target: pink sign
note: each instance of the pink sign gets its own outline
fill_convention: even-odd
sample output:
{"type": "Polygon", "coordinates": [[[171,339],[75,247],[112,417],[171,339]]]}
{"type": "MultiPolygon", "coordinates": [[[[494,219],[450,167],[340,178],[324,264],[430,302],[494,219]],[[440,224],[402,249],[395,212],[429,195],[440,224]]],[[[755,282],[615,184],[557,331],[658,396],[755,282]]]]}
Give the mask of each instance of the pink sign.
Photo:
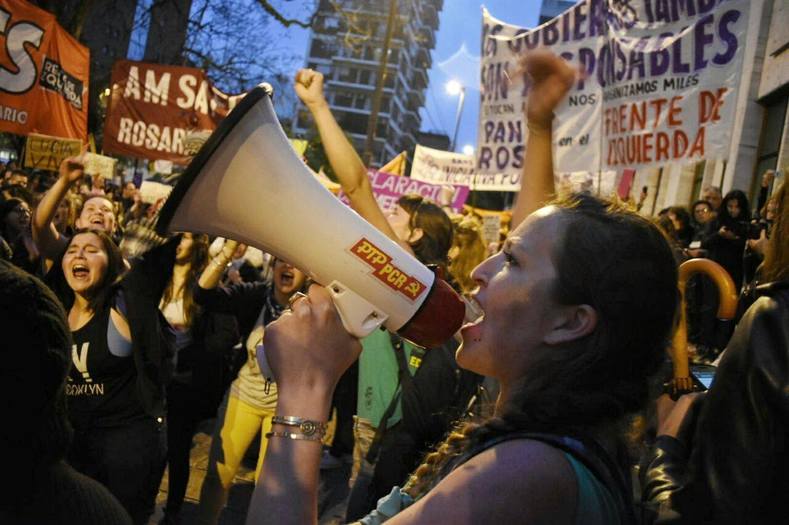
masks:
{"type": "Polygon", "coordinates": [[[625,200],[629,197],[636,173],[636,170],[631,168],[625,168],[623,172],[618,189],[618,194],[621,199],[625,200]]]}
{"type": "MultiPolygon", "coordinates": [[[[462,211],[463,206],[469,195],[469,190],[468,186],[446,184],[447,185],[438,185],[414,180],[409,177],[394,175],[369,169],[368,174],[377,201],[382,210],[386,213],[394,210],[400,197],[406,194],[417,194],[442,206],[447,206],[456,212],[462,211]]],[[[350,204],[344,193],[340,192],[339,197],[344,204],[350,204]]]]}

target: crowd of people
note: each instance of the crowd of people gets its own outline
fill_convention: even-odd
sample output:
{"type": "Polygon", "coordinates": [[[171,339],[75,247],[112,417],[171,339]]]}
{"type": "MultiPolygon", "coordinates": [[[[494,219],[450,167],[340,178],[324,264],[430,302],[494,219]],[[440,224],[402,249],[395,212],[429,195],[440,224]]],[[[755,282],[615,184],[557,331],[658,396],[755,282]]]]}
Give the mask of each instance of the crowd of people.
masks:
{"type": "Polygon", "coordinates": [[[295,92],[311,113],[329,161],[355,212],[449,282],[467,303],[467,324],[445,344],[428,350],[381,329],[358,341],[346,332],[326,290],[308,279],[306,270],[228,239],[211,239],[197,231],[162,239],[153,231],[162,202],[144,203],[134,183],[113,189],[97,176],[88,183],[81,157],[66,158],[55,176],[4,169],[0,205],[0,317],[7,339],[1,380],[13,421],[0,440],[20,479],[0,499],[0,523],[148,523],[166,467],[167,497],[162,524],[179,523],[190,472],[189,453],[200,421],[216,420],[196,523],[217,524],[242,460],[258,437],[256,481],[247,523],[316,523],[320,466],[350,458],[347,522],[390,523],[762,523],[788,519],[780,497],[789,481],[784,472],[789,400],[789,210],[786,185],[774,189],[774,172],[765,172],[753,213],[744,191],[705,187],[692,207],[673,206],[648,219],[627,203],[583,193],[556,195],[551,143],[553,112],[576,78],[576,71],[555,55],[533,51],[522,61],[532,81],[524,116],[528,127],[522,184],[505,237],[492,253],[483,238],[481,217],[456,215],[417,195],[402,196],[391,214],[379,209],[363,163],[329,109],[320,72],[301,69],[294,82],[295,92]],[[689,336],[695,360],[719,365],[710,390],[673,399],[660,391],[670,372],[671,337],[678,319],[677,264],[701,256],[721,264],[742,294],[740,316],[727,324],[716,319],[717,295],[705,277],[694,277],[685,290],[689,336]],[[274,382],[261,373],[260,350],[264,342],[274,382]],[[326,441],[327,421],[334,414],[333,442],[326,441]]]}

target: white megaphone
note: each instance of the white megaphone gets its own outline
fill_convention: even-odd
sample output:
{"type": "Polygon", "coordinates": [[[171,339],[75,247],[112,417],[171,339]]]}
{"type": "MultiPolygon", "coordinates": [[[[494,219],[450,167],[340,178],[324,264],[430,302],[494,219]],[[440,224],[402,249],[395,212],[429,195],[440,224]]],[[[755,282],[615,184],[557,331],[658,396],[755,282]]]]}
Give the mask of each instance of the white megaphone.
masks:
{"type": "Polygon", "coordinates": [[[206,233],[233,239],[259,248],[300,268],[329,291],[346,329],[356,337],[364,337],[381,325],[420,346],[431,347],[445,342],[461,327],[465,312],[464,303],[451,287],[415,258],[342,203],[320,184],[311,171],[296,154],[281,127],[272,106],[270,86],[262,85],[249,92],[212,134],[184,172],[160,213],[157,228],[160,234],[183,231],[206,233]]]}

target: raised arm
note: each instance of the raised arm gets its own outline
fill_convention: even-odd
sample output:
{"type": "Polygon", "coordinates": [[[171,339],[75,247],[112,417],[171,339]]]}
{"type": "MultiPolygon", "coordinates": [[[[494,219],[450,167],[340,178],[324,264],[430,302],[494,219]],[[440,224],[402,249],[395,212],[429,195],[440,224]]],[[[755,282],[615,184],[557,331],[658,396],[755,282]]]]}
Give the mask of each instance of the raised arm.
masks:
{"type": "Polygon", "coordinates": [[[310,69],[302,69],[297,73],[294,84],[297,95],[312,113],[330,164],[338,178],[344,192],[348,196],[352,208],[377,229],[399,244],[410,253],[414,252],[408,244],[397,237],[377,203],[367,174],[367,170],[353,146],[347,138],[332,114],[323,92],[323,74],[310,69]]]}
{"type": "Polygon", "coordinates": [[[561,58],[547,51],[528,52],[521,61],[521,65],[530,77],[532,84],[530,88],[525,111],[525,117],[529,133],[526,141],[520,190],[513,208],[512,230],[518,225],[531,213],[541,207],[555,195],[554,172],[552,158],[552,123],[554,111],[572,85],[577,72],[561,58]]]}
{"type": "Polygon", "coordinates": [[[42,255],[49,259],[55,258],[65,247],[66,241],[55,228],[53,220],[60,203],[66,196],[70,187],[84,175],[84,167],[82,155],[63,160],[59,168],[59,176],[53,185],[44,195],[36,208],[31,225],[33,239],[42,255]]]}
{"type": "Polygon", "coordinates": [[[221,250],[208,264],[198,279],[198,286],[206,290],[215,288],[219,282],[228,263],[231,262],[233,255],[238,245],[237,241],[227,239],[225,241],[221,250]]]}

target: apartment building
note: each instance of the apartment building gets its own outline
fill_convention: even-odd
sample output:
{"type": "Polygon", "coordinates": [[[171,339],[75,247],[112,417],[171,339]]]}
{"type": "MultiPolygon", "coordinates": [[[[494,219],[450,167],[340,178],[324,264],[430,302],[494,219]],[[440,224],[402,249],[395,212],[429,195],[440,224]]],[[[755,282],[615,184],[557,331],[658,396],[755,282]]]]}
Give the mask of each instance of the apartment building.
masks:
{"type": "MultiPolygon", "coordinates": [[[[327,100],[340,125],[349,135],[360,153],[364,150],[378,71],[387,28],[389,2],[378,0],[320,0],[318,15],[310,36],[306,65],[324,74],[327,100]]],[[[400,152],[414,147],[421,124],[420,109],[425,103],[425,91],[428,85],[428,72],[432,63],[431,51],[435,46],[435,35],[439,25],[439,13],[443,6],[443,0],[397,0],[397,5],[377,126],[371,165],[380,166],[400,152]]],[[[305,107],[298,105],[293,130],[296,135],[307,134],[312,124],[305,107]]]]}

